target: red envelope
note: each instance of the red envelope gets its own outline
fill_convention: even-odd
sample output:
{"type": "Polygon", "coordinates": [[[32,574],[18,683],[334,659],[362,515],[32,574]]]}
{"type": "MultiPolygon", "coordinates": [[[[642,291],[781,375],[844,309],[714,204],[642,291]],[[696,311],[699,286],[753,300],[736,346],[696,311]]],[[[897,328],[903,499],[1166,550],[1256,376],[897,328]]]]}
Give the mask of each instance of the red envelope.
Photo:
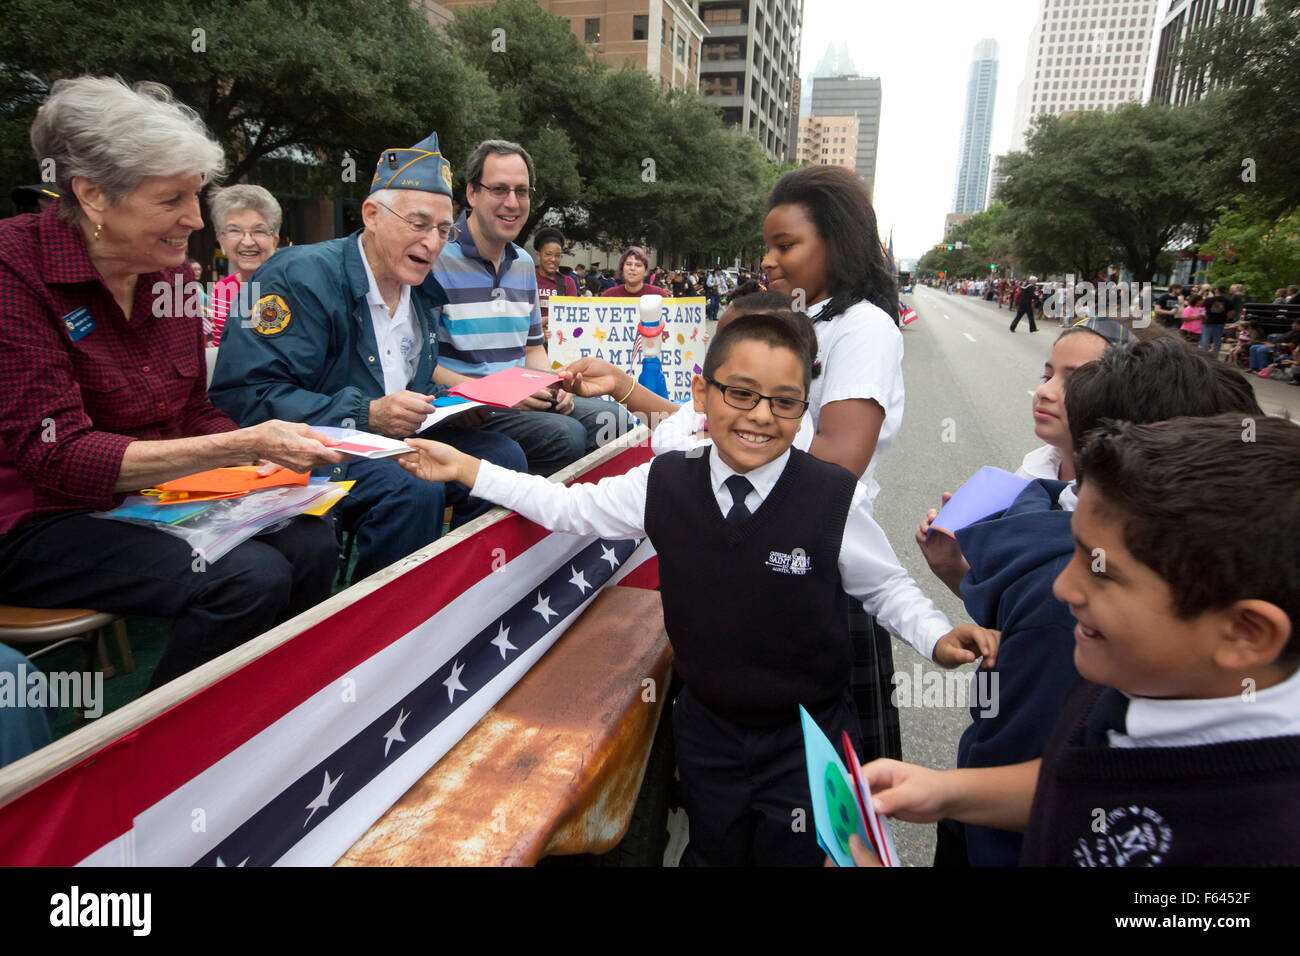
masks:
{"type": "Polygon", "coordinates": [[[495,407],[512,407],[536,392],[560,381],[560,376],[547,372],[514,366],[473,381],[462,382],[448,391],[452,394],[495,407]]]}

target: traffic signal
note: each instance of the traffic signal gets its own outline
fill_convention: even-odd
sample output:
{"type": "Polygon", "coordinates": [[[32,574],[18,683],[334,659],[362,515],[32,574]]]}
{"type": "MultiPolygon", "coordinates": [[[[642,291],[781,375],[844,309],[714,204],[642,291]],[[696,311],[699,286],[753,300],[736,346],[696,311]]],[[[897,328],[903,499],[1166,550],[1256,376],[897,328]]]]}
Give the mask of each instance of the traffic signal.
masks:
{"type": "Polygon", "coordinates": [[[996,263],[991,263],[989,267],[991,271],[995,271],[996,269],[996,263]]]}
{"type": "Polygon", "coordinates": [[[952,245],[948,245],[947,247],[947,251],[949,252],[954,251],[954,246],[952,245]]]}

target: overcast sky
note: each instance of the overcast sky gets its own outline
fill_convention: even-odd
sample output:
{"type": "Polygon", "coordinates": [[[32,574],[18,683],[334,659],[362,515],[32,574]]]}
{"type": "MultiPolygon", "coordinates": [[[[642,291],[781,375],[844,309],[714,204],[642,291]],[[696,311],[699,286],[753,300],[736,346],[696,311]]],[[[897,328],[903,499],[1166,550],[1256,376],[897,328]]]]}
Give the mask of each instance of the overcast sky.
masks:
{"type": "Polygon", "coordinates": [[[897,256],[916,258],[942,238],[944,217],[951,210],[970,61],[978,41],[990,37],[998,42],[997,103],[990,151],[995,156],[1009,149],[1018,86],[1022,78],[1029,36],[1043,0],[805,0],[800,74],[808,78],[829,44],[846,42],[859,75],[881,77],[883,100],[874,197],[882,238],[893,228],[897,256]]]}

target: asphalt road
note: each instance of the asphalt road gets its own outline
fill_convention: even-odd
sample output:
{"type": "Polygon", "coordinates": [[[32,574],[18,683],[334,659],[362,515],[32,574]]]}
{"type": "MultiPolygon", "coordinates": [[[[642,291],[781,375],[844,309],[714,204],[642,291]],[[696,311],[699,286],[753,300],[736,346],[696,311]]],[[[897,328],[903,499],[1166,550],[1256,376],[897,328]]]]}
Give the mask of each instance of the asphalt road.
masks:
{"type": "MultiPolygon", "coordinates": [[[[953,296],[923,287],[907,299],[921,318],[903,330],[906,397],[902,428],[893,446],[880,458],[876,475],[882,489],[876,504],[876,515],[902,563],[931,599],[955,623],[969,620],[960,601],[929,570],[912,537],[927,508],[938,506],[941,492],[953,490],[986,463],[1014,471],[1024,454],[1041,443],[1033,436],[1030,403],[1055,336],[1055,321],[1030,335],[1024,321],[1014,336],[1007,331],[1011,314],[974,297],[953,296]]],[[[904,759],[930,767],[953,768],[958,738],[970,720],[964,694],[946,695],[942,705],[900,707],[904,759]]],[[[907,865],[930,865],[934,855],[934,826],[894,822],[893,830],[901,860],[907,865]]],[[[894,641],[895,667],[915,682],[916,670],[944,672],[900,641],[894,641]]]]}
{"type": "MultiPolygon", "coordinates": [[[[904,329],[906,398],[903,424],[895,444],[881,457],[876,474],[882,489],[876,504],[876,518],[886,532],[900,560],[935,603],[955,623],[968,620],[961,603],[929,570],[912,537],[927,507],[937,506],[942,492],[954,490],[985,463],[1014,471],[1024,454],[1040,444],[1032,432],[1031,398],[1059,329],[1054,319],[1040,323],[1037,334],[1029,334],[1024,320],[1014,335],[1007,331],[1012,312],[980,299],[920,287],[907,299],[921,318],[904,329]]],[[[963,700],[942,705],[901,707],[904,759],[937,769],[954,767],[958,738],[970,719],[963,700]]],[[[901,859],[908,865],[929,865],[933,859],[934,827],[894,822],[893,829],[901,859]]],[[[1264,412],[1300,418],[1300,388],[1250,376],[1264,412]]],[[[894,641],[895,669],[912,676],[915,668],[943,672],[900,641],[894,641]]]]}

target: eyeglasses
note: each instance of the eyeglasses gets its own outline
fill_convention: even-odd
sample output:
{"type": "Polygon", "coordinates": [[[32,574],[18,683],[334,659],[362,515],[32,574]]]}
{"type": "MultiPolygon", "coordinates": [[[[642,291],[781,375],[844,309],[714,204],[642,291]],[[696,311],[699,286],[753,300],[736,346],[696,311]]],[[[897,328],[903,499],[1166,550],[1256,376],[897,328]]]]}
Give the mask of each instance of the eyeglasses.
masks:
{"type": "Polygon", "coordinates": [[[442,223],[434,223],[424,224],[411,220],[397,212],[385,203],[376,199],[376,203],[384,208],[407,224],[413,232],[423,235],[428,235],[436,231],[443,242],[457,241],[459,234],[458,228],[454,224],[442,223]]]}
{"type": "Polygon", "coordinates": [[[249,236],[255,241],[265,241],[273,238],[273,233],[266,229],[259,227],[250,230],[246,230],[232,226],[228,226],[223,230],[223,234],[227,240],[234,242],[241,241],[244,236],[249,236]]]}
{"type": "Polygon", "coordinates": [[[741,387],[724,385],[711,378],[704,378],[708,384],[716,387],[722,392],[724,401],[729,406],[742,410],[753,410],[762,399],[767,399],[774,416],[787,419],[800,419],[809,407],[809,401],[785,397],[763,395],[753,390],[741,387]]]}
{"type": "Polygon", "coordinates": [[[488,186],[479,182],[475,184],[478,188],[487,192],[494,200],[503,201],[512,193],[520,203],[529,202],[536,191],[530,186],[519,186],[513,187],[501,184],[488,186]]]}

